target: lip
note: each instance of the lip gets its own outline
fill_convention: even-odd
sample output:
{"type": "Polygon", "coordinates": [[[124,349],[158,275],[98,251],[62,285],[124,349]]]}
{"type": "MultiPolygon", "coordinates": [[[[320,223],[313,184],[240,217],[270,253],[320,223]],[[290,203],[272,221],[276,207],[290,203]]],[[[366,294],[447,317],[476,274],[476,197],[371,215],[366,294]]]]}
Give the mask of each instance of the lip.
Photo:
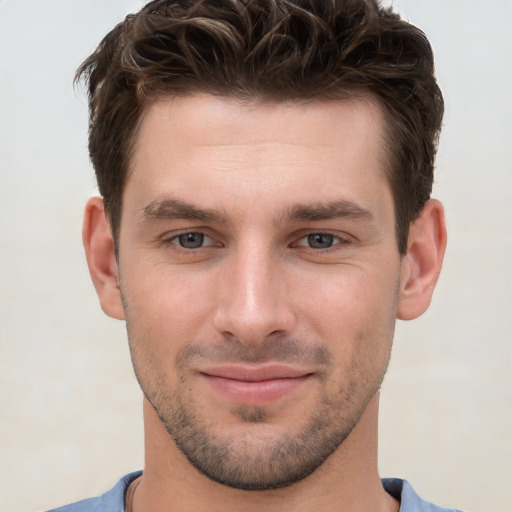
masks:
{"type": "Polygon", "coordinates": [[[254,404],[275,401],[290,394],[312,377],[313,373],[281,364],[270,364],[261,366],[231,365],[218,366],[199,371],[201,376],[214,391],[235,402],[254,404]]]}

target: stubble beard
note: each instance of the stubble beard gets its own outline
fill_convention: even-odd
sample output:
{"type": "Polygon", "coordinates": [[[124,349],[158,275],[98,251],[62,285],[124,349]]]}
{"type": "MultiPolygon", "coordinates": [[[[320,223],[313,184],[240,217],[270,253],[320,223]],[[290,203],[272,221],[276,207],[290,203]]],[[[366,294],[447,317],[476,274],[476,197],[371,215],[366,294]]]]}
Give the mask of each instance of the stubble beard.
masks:
{"type": "MultiPolygon", "coordinates": [[[[176,387],[170,391],[163,377],[152,379],[138,371],[134,347],[132,346],[132,357],[137,378],[146,397],[158,415],[164,427],[176,445],[195,469],[217,483],[241,490],[260,491],[283,488],[303,480],[323,464],[329,456],[335,452],[350,434],[366,409],[367,405],[379,389],[388,364],[384,364],[380,375],[371,375],[367,368],[354,367],[346,369],[350,377],[336,393],[324,391],[319,398],[314,411],[301,429],[293,434],[275,428],[267,420],[267,411],[265,407],[238,406],[231,409],[231,416],[238,420],[236,429],[228,429],[223,432],[221,427],[200,414],[201,409],[188,389],[187,380],[181,372],[176,387]]],[[[149,345],[138,340],[137,347],[149,345]]]]}
{"type": "Polygon", "coordinates": [[[301,432],[292,436],[272,432],[265,419],[265,408],[238,407],[230,412],[246,425],[246,435],[215,434],[214,427],[195,415],[193,408],[179,403],[173,414],[169,415],[156,408],[166,430],[174,441],[176,445],[197,470],[215,482],[237,489],[252,491],[261,491],[282,488],[301,481],[315,471],[343,442],[348,436],[357,422],[349,422],[333,417],[331,406],[327,403],[322,403],[301,432]]]}

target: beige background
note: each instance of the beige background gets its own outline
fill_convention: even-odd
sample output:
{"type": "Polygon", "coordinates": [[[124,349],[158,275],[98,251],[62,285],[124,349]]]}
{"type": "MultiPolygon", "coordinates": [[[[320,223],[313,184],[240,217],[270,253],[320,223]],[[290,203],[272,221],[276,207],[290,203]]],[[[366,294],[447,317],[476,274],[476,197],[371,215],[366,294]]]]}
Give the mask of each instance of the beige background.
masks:
{"type": "MultiPolygon", "coordinates": [[[[95,187],[86,151],[86,102],[82,91],[72,92],[71,81],[74,70],[114,23],[143,3],[135,0],[0,0],[0,510],[16,512],[45,509],[106,491],[122,475],[142,465],[141,396],[131,372],[123,324],[106,318],[101,312],[88,277],[79,237],[83,204],[95,187]]],[[[381,474],[408,478],[423,496],[437,503],[477,511],[512,512],[512,126],[512,0],[403,0],[394,2],[397,9],[428,33],[436,53],[439,78],[447,103],[435,195],[446,203],[450,236],[445,268],[431,310],[419,321],[399,325],[394,356],[382,393],[381,474]]]]}

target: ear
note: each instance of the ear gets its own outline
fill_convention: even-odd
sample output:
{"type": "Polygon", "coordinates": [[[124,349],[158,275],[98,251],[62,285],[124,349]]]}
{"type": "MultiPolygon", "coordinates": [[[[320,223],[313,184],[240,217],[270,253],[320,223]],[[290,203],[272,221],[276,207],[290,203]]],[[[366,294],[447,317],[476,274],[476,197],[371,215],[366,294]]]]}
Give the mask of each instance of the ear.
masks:
{"type": "Polygon", "coordinates": [[[107,315],[120,320],[124,319],[124,312],[121,299],[118,277],[118,267],[115,256],[113,239],[111,233],[103,202],[100,197],[93,197],[87,202],[85,210],[82,235],[89,271],[103,310],[107,315]]]}
{"type": "Polygon", "coordinates": [[[440,273],[446,246],[447,237],[443,206],[438,200],[429,200],[424,207],[419,218],[412,224],[409,232],[407,253],[403,256],[401,266],[401,278],[397,318],[404,320],[410,320],[418,317],[426,311],[430,303],[434,289],[440,273]]]}

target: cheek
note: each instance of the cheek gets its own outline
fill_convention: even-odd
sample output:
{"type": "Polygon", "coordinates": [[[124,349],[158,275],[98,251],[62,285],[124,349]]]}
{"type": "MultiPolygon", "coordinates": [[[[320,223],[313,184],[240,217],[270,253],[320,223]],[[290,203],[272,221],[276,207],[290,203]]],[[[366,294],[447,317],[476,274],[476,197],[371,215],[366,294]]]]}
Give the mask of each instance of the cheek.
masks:
{"type": "Polygon", "coordinates": [[[332,381],[341,382],[349,388],[353,382],[372,382],[374,386],[383,375],[387,366],[392,344],[396,315],[398,274],[395,270],[384,273],[365,272],[359,267],[340,269],[328,281],[328,285],[317,287],[315,292],[308,295],[304,292],[303,297],[307,296],[302,315],[304,332],[308,332],[328,347],[337,362],[338,374],[332,381]]]}
{"type": "Polygon", "coordinates": [[[363,332],[380,325],[384,322],[393,324],[396,317],[396,304],[399,276],[396,269],[379,272],[355,266],[346,265],[334,268],[328,275],[321,276],[315,276],[308,282],[304,282],[300,290],[295,290],[297,307],[302,310],[302,316],[319,320],[318,325],[330,332],[343,331],[363,332]]]}
{"type": "Polygon", "coordinates": [[[154,344],[175,345],[200,339],[207,320],[214,305],[211,295],[211,283],[196,272],[184,272],[181,268],[174,269],[163,264],[145,265],[137,263],[137,272],[129,272],[133,269],[127,268],[121,281],[127,316],[134,336],[143,336],[154,344]]]}

